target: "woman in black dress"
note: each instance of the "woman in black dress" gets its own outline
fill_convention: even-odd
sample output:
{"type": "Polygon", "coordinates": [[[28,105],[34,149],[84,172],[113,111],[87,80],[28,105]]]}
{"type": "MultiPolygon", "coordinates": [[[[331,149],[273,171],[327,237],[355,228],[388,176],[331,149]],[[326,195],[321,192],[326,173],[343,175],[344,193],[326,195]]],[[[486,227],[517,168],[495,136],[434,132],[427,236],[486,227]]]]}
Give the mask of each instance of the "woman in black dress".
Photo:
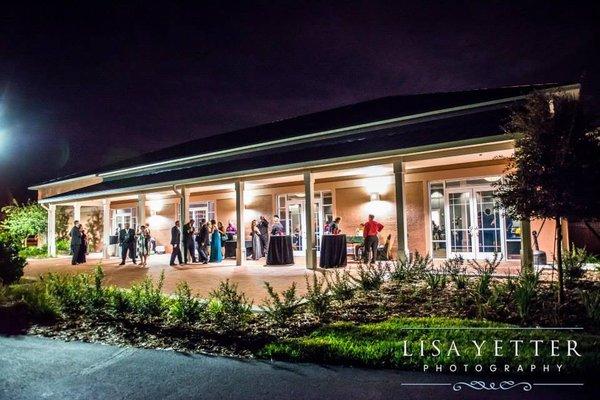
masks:
{"type": "Polygon", "coordinates": [[[87,249],[88,243],[87,236],[84,229],[80,226],[81,236],[81,240],[82,240],[77,259],[77,262],[81,264],[82,263],[86,263],[86,259],[87,249]]]}

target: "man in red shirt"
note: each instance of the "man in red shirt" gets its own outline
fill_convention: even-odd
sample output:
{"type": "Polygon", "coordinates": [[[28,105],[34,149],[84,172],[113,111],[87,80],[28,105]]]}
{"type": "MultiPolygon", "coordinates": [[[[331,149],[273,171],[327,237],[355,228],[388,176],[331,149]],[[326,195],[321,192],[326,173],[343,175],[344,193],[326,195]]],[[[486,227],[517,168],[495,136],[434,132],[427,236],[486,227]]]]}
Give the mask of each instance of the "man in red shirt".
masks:
{"type": "Polygon", "coordinates": [[[364,252],[365,262],[369,262],[369,252],[372,252],[371,259],[371,264],[376,262],[378,243],[378,235],[384,227],[382,224],[374,220],[374,215],[370,214],[368,217],[368,221],[364,224],[363,234],[364,240],[364,252]]]}

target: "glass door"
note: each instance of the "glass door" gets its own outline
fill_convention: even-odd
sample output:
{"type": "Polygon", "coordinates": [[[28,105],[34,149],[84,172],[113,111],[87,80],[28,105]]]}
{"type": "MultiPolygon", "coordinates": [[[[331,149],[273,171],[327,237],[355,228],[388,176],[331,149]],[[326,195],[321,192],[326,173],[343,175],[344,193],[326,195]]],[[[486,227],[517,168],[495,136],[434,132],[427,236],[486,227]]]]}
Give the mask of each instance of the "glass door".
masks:
{"type": "Polygon", "coordinates": [[[305,236],[305,220],[304,211],[305,205],[304,200],[293,200],[288,202],[287,208],[288,214],[287,234],[291,236],[292,240],[292,247],[295,255],[302,255],[304,250],[305,236]]]}
{"type": "Polygon", "coordinates": [[[474,189],[475,212],[476,224],[473,233],[475,237],[474,240],[476,244],[476,258],[488,258],[493,257],[493,253],[504,254],[502,243],[502,226],[500,209],[492,190],[480,190],[474,189]]]}
{"type": "Polygon", "coordinates": [[[465,258],[475,258],[475,251],[473,229],[473,204],[472,200],[473,194],[471,189],[453,189],[447,191],[449,210],[447,214],[446,226],[448,226],[449,232],[448,236],[449,242],[450,256],[459,255],[465,258]]]}

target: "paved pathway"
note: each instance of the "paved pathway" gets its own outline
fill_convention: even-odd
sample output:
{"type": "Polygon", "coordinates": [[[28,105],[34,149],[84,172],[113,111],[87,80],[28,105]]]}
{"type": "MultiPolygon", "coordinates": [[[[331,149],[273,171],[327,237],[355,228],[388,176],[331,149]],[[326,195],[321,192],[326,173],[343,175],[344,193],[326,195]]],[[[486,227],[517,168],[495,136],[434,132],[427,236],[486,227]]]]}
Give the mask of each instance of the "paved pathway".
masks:
{"type": "Polygon", "coordinates": [[[0,399],[112,399],[219,399],[269,400],[290,399],[346,400],[355,399],[495,399],[565,399],[592,398],[592,387],[535,387],[528,393],[514,389],[508,392],[478,392],[465,389],[455,393],[449,386],[405,386],[404,383],[445,383],[469,379],[464,377],[420,373],[319,366],[311,364],[296,364],[180,354],[175,352],[113,347],[106,345],[62,341],[28,336],[0,337],[0,399]]]}
{"type": "MultiPolygon", "coordinates": [[[[313,274],[311,270],[306,269],[303,257],[295,257],[296,264],[292,266],[264,266],[265,259],[254,261],[248,260],[246,265],[242,267],[235,267],[235,260],[228,259],[221,263],[199,264],[191,264],[173,267],[169,266],[169,254],[149,256],[149,268],[143,268],[130,264],[119,266],[120,259],[102,260],[99,254],[94,254],[89,257],[86,264],[75,266],[70,265],[70,258],[65,256],[43,259],[30,259],[24,272],[26,276],[35,277],[47,272],[76,273],[89,272],[93,271],[96,265],[101,264],[106,275],[106,283],[129,288],[133,282],[141,281],[147,276],[156,280],[160,275],[161,271],[165,271],[164,291],[168,293],[174,292],[177,283],[186,280],[195,294],[204,298],[222,281],[227,279],[238,284],[240,289],[256,304],[260,304],[266,293],[264,286],[265,281],[269,281],[277,291],[282,291],[295,282],[299,294],[306,294],[305,274],[313,274]]],[[[518,274],[519,268],[518,262],[503,262],[497,273],[502,274],[518,274]]],[[[351,262],[348,267],[351,271],[355,271],[357,264],[351,262]]]]}

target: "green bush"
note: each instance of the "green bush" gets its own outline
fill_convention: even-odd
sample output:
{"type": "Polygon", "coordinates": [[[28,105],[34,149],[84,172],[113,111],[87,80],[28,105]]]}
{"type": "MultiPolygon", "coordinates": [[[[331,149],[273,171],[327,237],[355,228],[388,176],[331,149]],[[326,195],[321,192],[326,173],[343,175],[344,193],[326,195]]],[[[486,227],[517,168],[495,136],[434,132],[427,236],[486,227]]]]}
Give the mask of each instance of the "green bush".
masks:
{"type": "Polygon", "coordinates": [[[349,300],[353,298],[355,289],[352,283],[352,278],[348,270],[344,270],[341,274],[337,269],[330,273],[324,276],[327,282],[328,289],[333,299],[342,302],[349,300]]]}
{"type": "Polygon", "coordinates": [[[27,306],[27,308],[32,318],[36,320],[49,321],[54,319],[60,315],[60,306],[57,300],[48,290],[43,281],[23,284],[17,284],[10,286],[8,293],[11,298],[18,301],[23,301],[27,306]]]}
{"type": "Polygon", "coordinates": [[[48,288],[49,293],[55,297],[59,303],[62,311],[68,314],[77,314],[81,313],[94,314],[105,311],[104,308],[107,302],[102,284],[104,277],[104,273],[101,267],[97,265],[93,275],[86,274],[68,275],[52,273],[42,277],[42,282],[44,282],[48,288]]]}
{"type": "Polygon", "coordinates": [[[283,325],[292,317],[296,314],[303,298],[297,296],[296,291],[296,284],[294,281],[291,286],[280,294],[276,292],[268,282],[264,282],[264,284],[269,296],[263,303],[261,307],[267,317],[277,324],[283,325]]]}
{"type": "Polygon", "coordinates": [[[220,282],[219,287],[210,293],[210,299],[207,311],[211,320],[221,329],[228,331],[235,331],[243,329],[247,324],[252,316],[252,303],[248,301],[244,293],[238,293],[237,284],[230,284],[228,279],[224,282],[220,282]]]}
{"type": "Polygon", "coordinates": [[[145,319],[153,317],[161,317],[165,315],[168,310],[167,307],[167,297],[162,293],[162,289],[164,281],[164,270],[163,270],[156,285],[154,283],[148,276],[141,282],[132,285],[129,294],[131,304],[132,312],[142,319],[145,319]]]}
{"type": "Polygon", "coordinates": [[[20,256],[18,246],[14,243],[7,240],[2,240],[0,243],[0,285],[2,283],[7,285],[18,281],[23,275],[23,270],[27,263],[24,257],[20,256]]]}
{"type": "Polygon", "coordinates": [[[192,296],[191,290],[187,282],[183,281],[178,283],[175,295],[170,307],[169,314],[175,321],[183,323],[194,323],[200,321],[204,312],[205,304],[199,301],[199,300],[192,296]]]}
{"type": "Polygon", "coordinates": [[[529,317],[533,301],[537,293],[539,282],[540,273],[528,270],[524,270],[519,277],[514,289],[514,295],[517,311],[522,320],[525,322],[529,317]]]}
{"type": "Polygon", "coordinates": [[[584,274],[584,265],[589,261],[590,257],[588,253],[585,248],[578,248],[573,245],[571,250],[563,249],[562,255],[562,259],[565,275],[568,283],[572,283],[577,280],[581,278],[584,274]]]}
{"type": "Polygon", "coordinates": [[[587,315],[592,321],[596,325],[600,324],[600,291],[596,290],[592,291],[583,291],[581,294],[582,302],[586,310],[587,315]]]}
{"type": "Polygon", "coordinates": [[[48,249],[47,245],[45,245],[38,247],[34,246],[24,247],[19,250],[19,255],[24,258],[43,258],[48,257],[48,249]]]}
{"type": "Polygon", "coordinates": [[[131,301],[129,291],[114,286],[110,286],[104,289],[104,294],[106,301],[105,305],[107,313],[108,313],[116,317],[122,316],[133,311],[133,306],[131,301]]]}
{"type": "Polygon", "coordinates": [[[316,273],[312,273],[312,284],[310,283],[308,275],[305,275],[305,279],[307,288],[307,293],[305,297],[307,301],[307,305],[310,312],[318,318],[323,320],[330,308],[331,302],[331,298],[327,292],[326,282],[325,278],[319,278],[316,273]]]}
{"type": "Polygon", "coordinates": [[[399,283],[406,282],[408,283],[423,279],[427,270],[431,268],[434,263],[429,255],[423,256],[418,252],[414,253],[409,253],[408,256],[395,262],[390,272],[390,279],[399,283]]]}
{"type": "Polygon", "coordinates": [[[69,254],[71,250],[70,245],[70,240],[66,239],[56,240],[56,249],[58,253],[63,254],[69,254]]]}
{"type": "Polygon", "coordinates": [[[351,277],[359,286],[363,291],[379,290],[385,281],[385,278],[389,270],[389,267],[387,263],[378,262],[377,264],[365,264],[359,263],[357,270],[358,277],[351,277]]]}

